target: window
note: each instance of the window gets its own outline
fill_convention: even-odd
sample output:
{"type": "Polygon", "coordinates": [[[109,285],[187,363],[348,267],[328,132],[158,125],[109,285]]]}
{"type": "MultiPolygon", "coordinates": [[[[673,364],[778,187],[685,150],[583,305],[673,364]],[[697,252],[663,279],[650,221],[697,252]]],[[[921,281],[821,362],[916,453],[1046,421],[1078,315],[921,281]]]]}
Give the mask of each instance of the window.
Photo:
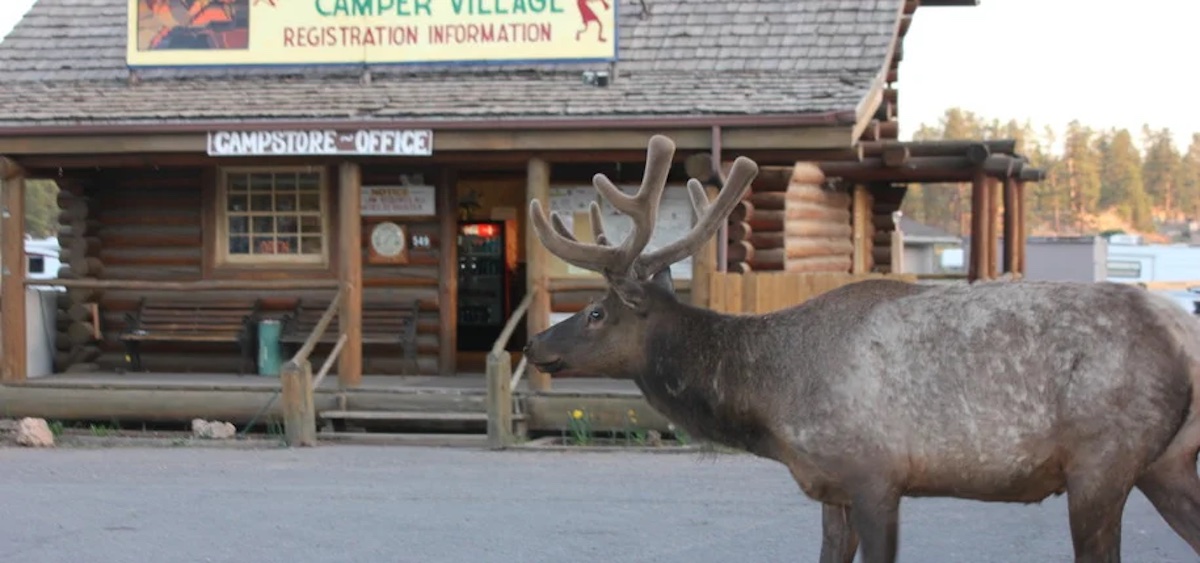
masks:
{"type": "Polygon", "coordinates": [[[304,167],[295,169],[227,169],[222,171],[219,182],[217,255],[219,264],[284,264],[323,265],[328,261],[328,223],[325,212],[327,187],[324,170],[304,167]]]}
{"type": "Polygon", "coordinates": [[[45,273],[45,260],[43,256],[35,256],[28,256],[28,273],[35,274],[41,274],[45,273]]]}
{"type": "Polygon", "coordinates": [[[1108,277],[1113,278],[1131,278],[1135,279],[1141,277],[1141,263],[1137,261],[1109,260],[1107,262],[1108,277]]]}

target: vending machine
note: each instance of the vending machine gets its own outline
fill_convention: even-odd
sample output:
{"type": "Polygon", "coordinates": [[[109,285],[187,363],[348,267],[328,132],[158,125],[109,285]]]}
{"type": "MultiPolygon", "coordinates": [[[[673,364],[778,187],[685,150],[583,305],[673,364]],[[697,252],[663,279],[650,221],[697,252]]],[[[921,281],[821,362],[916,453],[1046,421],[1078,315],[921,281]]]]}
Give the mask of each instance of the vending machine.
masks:
{"type": "Polygon", "coordinates": [[[458,233],[458,349],[465,351],[488,351],[502,331],[512,310],[512,278],[516,264],[516,237],[514,221],[461,221],[458,233]]]}

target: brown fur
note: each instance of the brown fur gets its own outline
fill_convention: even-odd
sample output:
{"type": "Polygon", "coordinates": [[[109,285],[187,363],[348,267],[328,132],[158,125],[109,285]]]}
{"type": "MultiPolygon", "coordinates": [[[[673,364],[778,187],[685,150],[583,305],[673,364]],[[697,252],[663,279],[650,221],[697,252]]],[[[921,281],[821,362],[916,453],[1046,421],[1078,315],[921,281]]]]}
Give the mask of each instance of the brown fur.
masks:
{"type": "MultiPolygon", "coordinates": [[[[534,337],[526,352],[531,363],[548,372],[572,369],[634,380],[653,407],[694,435],[784,463],[806,495],[823,503],[822,563],[847,563],[861,550],[863,563],[892,563],[897,555],[899,500],[906,496],[942,496],[1002,502],[1038,502],[1052,495],[1067,493],[1076,562],[1120,562],[1120,519],[1129,491],[1139,486],[1173,529],[1200,554],[1200,485],[1195,466],[1200,444],[1200,410],[1196,392],[1200,378],[1200,323],[1169,301],[1128,285],[1006,281],[935,287],[879,280],[850,284],[794,307],[763,315],[724,315],[677,301],[661,253],[652,267],[640,271],[629,255],[611,252],[590,262],[611,281],[608,294],[576,315],[534,337]]],[[[702,200],[697,206],[703,220],[686,240],[702,244],[716,227],[702,200]]],[[[740,197],[740,184],[730,183],[710,209],[721,207],[728,192],[740,197]]],[[[635,223],[636,230],[651,230],[653,214],[635,223]]],[[[537,233],[544,241],[553,236],[543,220],[537,233]]],[[[580,244],[575,260],[589,259],[580,244]]]]}

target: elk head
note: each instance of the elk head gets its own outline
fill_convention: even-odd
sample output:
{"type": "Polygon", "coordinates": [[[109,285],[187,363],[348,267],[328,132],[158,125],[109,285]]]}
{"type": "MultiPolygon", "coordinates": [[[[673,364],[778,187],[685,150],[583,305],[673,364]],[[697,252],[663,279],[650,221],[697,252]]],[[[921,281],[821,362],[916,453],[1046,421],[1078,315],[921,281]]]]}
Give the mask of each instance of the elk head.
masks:
{"type": "Polygon", "coordinates": [[[624,195],[604,174],[595,174],[592,185],[616,209],[632,219],[633,227],[626,239],[615,247],[605,233],[599,204],[593,201],[589,207],[590,220],[595,244],[579,243],[555,212],[548,219],[538,200],[530,201],[529,215],[536,235],[548,251],[569,264],[600,273],[609,285],[606,296],[592,302],[580,312],[534,336],[525,349],[526,358],[540,370],[551,373],[567,370],[616,377],[633,377],[644,368],[647,331],[656,317],[667,316],[672,308],[680,306],[674,296],[669,270],[670,265],[695,254],[714,234],[746,192],[759,169],[752,160],[740,156],[735,162],[716,200],[710,203],[700,182],[691,178],[686,184],[697,223],[686,236],[656,250],[642,254],[652,235],[675,149],[674,143],[666,136],[656,135],[649,142],[645,170],[639,191],[633,196],[624,195]]]}

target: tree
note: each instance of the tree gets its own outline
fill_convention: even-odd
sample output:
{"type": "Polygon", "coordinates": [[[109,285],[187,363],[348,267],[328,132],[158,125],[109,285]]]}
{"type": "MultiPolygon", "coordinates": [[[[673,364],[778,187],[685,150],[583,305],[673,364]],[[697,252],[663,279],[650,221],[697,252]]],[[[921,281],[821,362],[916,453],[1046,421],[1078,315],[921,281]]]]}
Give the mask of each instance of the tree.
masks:
{"type": "Polygon", "coordinates": [[[48,180],[31,180],[26,182],[25,206],[26,234],[36,238],[42,238],[58,234],[58,217],[59,209],[57,203],[59,188],[55,182],[48,180]]]}
{"type": "Polygon", "coordinates": [[[1153,205],[1160,208],[1164,218],[1174,218],[1174,211],[1178,205],[1178,198],[1176,182],[1179,176],[1180,156],[1174,145],[1169,129],[1152,130],[1147,126],[1143,126],[1143,132],[1146,156],[1143,166],[1143,178],[1145,185],[1145,190],[1150,197],[1153,205]]]}
{"type": "Polygon", "coordinates": [[[1121,129],[1102,136],[1098,146],[1101,161],[1100,178],[1100,196],[1098,204],[1100,209],[1114,209],[1124,219],[1130,221],[1137,230],[1153,229],[1149,199],[1143,187],[1141,155],[1133,143],[1132,136],[1127,129],[1121,129]]]}

